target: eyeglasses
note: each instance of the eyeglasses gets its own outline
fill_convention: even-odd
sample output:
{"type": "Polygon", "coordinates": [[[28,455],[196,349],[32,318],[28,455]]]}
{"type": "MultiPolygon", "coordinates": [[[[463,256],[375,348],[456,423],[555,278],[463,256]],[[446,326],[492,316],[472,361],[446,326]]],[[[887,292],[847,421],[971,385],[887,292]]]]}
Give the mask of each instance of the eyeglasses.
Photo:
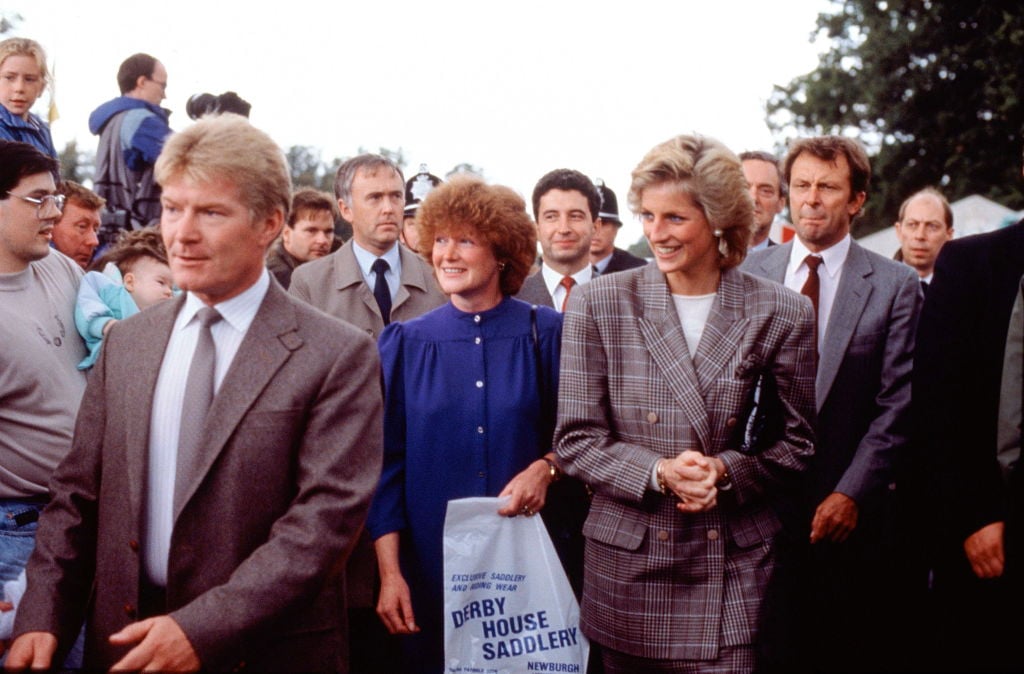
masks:
{"type": "Polygon", "coordinates": [[[47,204],[53,207],[62,214],[66,199],[66,196],[62,194],[48,194],[41,197],[34,197],[18,195],[11,192],[7,192],[8,196],[17,198],[29,203],[36,205],[36,216],[40,219],[44,219],[43,214],[46,210],[47,204]]]}
{"type": "Polygon", "coordinates": [[[166,91],[167,83],[166,81],[161,82],[161,81],[155,79],[150,77],[146,77],[148,79],[156,84],[161,87],[162,90],[166,91]]]}

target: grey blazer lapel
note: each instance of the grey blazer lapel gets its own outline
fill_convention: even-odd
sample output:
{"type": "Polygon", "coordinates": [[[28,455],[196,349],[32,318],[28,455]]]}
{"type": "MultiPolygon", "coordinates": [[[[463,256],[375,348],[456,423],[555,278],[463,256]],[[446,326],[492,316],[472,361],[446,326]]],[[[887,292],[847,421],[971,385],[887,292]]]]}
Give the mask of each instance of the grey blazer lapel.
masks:
{"type": "Polygon", "coordinates": [[[786,269],[788,265],[792,249],[792,243],[788,242],[785,244],[771,247],[759,256],[759,260],[755,263],[759,270],[759,275],[779,283],[784,283],[786,269]]]}
{"type": "Polygon", "coordinates": [[[745,333],[749,320],[743,316],[743,282],[739,270],[728,270],[723,272],[718,291],[693,360],[702,396],[706,395],[713,381],[729,361],[739,346],[745,333]]]}
{"type": "Polygon", "coordinates": [[[167,347],[176,318],[185,301],[185,294],[181,293],[176,299],[162,303],[139,315],[135,320],[148,322],[143,329],[143,334],[152,335],[152,339],[143,339],[131,349],[132,365],[127,369],[132,375],[125,380],[112,383],[125,388],[125,400],[130,401],[133,409],[124,411],[126,422],[126,462],[131,512],[141,513],[144,501],[149,449],[149,438],[155,389],[167,347]]]}
{"type": "Polygon", "coordinates": [[[291,352],[302,346],[302,339],[296,334],[297,326],[294,310],[290,307],[286,293],[272,283],[239,348],[237,353],[215,397],[207,417],[200,449],[202,455],[194,464],[195,472],[187,478],[188,484],[180,505],[176,505],[174,516],[176,522],[183,506],[187,503],[245,415],[260,396],[268,383],[290,357],[291,352]]]}
{"type": "Polygon", "coordinates": [[[816,381],[816,398],[819,411],[829,392],[845,355],[849,343],[872,293],[873,287],[869,278],[874,271],[863,249],[858,244],[852,242],[845,261],[826,329],[820,355],[816,381]]]}
{"type": "Polygon", "coordinates": [[[663,373],[665,382],[684,410],[702,450],[710,447],[710,432],[706,405],[698,387],[698,379],[677,314],[672,304],[665,278],[654,264],[645,269],[639,285],[642,298],[643,313],[639,318],[639,327],[650,356],[656,365],[663,373]]]}

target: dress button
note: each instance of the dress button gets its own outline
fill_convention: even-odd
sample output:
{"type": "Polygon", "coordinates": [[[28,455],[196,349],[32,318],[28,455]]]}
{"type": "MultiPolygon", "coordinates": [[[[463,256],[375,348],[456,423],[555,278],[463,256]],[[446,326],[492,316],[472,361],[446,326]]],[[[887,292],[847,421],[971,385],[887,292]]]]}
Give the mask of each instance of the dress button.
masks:
{"type": "Polygon", "coordinates": [[[657,414],[653,412],[649,412],[646,417],[649,423],[657,423],[658,419],[658,415],[657,414]]]}
{"type": "Polygon", "coordinates": [[[475,323],[480,323],[481,319],[481,316],[479,315],[475,315],[473,319],[475,323]]]}
{"type": "Polygon", "coordinates": [[[139,549],[139,545],[138,541],[134,540],[129,541],[129,546],[132,551],[137,552],[139,549]]]}
{"type": "Polygon", "coordinates": [[[482,388],[484,385],[483,381],[478,380],[476,383],[476,387],[478,388],[482,388]]]}
{"type": "Polygon", "coordinates": [[[483,471],[478,471],[477,476],[480,478],[484,478],[485,476],[485,472],[483,471]]]}
{"type": "Polygon", "coordinates": [[[484,433],[484,429],[482,426],[478,426],[477,428],[477,432],[478,434],[482,434],[484,433]]]}
{"type": "Polygon", "coordinates": [[[731,417],[727,419],[726,424],[727,427],[731,428],[735,426],[737,422],[737,418],[735,417],[731,417]]]}
{"type": "Polygon", "coordinates": [[[712,529],[707,532],[707,539],[713,541],[718,540],[719,536],[719,531],[712,529]]]}
{"type": "Polygon", "coordinates": [[[656,535],[658,540],[661,541],[666,541],[669,539],[669,535],[667,531],[661,530],[663,531],[658,531],[656,535]]]}
{"type": "Polygon", "coordinates": [[[480,344],[482,340],[481,339],[480,337],[476,337],[474,341],[476,345],[477,344],[480,344]]]}
{"type": "Polygon", "coordinates": [[[133,605],[129,604],[125,604],[123,608],[126,615],[131,618],[134,618],[136,614],[136,611],[133,605]]]}

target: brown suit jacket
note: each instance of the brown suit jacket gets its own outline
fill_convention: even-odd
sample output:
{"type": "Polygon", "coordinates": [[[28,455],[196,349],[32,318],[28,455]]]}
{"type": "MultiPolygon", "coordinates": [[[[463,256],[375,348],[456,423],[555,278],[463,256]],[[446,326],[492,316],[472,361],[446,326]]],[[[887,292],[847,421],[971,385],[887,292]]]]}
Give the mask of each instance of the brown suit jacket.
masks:
{"type": "MultiPolygon", "coordinates": [[[[167,609],[185,632],[206,670],[227,672],[244,662],[249,670],[347,671],[343,628],[337,608],[342,585],[338,569],[359,534],[380,472],[382,449],[382,407],[378,354],[368,336],[293,299],[272,282],[211,406],[204,431],[204,451],[185,503],[175,515],[168,568],[167,609]]],[[[110,645],[106,637],[138,619],[148,438],[154,389],[172,326],[184,297],[157,305],[117,325],[110,331],[83,399],[72,450],[56,472],[50,487],[53,499],[42,516],[28,572],[31,580],[17,617],[16,633],[39,630],[57,634],[63,648],[71,644],[84,617],[87,621],[86,668],[107,669],[127,651],[110,645]]]]}
{"type": "MultiPolygon", "coordinates": [[[[322,258],[303,264],[294,271],[289,291],[315,307],[355,325],[377,338],[385,326],[371,288],[365,282],[352,248],[354,243],[350,240],[336,252],[322,258]]],[[[431,267],[420,257],[403,246],[398,247],[402,267],[401,282],[392,306],[391,319],[398,322],[414,318],[446,302],[447,298],[437,284],[431,267]]]]}
{"type": "Polygon", "coordinates": [[[595,493],[583,531],[586,544],[581,626],[589,638],[610,648],[641,657],[659,659],[715,659],[721,647],[754,643],[761,600],[774,565],[773,540],[781,524],[772,509],[783,487],[807,467],[813,453],[814,387],[814,319],[810,301],[778,285],[732,269],[724,272],[697,351],[691,356],[664,276],[654,264],[600,277],[572,292],[563,328],[556,452],[567,473],[588,482],[595,493]],[[686,448],[717,456],[725,463],[733,488],[719,493],[718,506],[707,512],[683,515],[675,507],[675,500],[649,488],[657,459],[673,457],[686,448]],[[782,436],[758,453],[740,453],[735,437],[761,373],[774,375],[784,418],[782,436]]]}

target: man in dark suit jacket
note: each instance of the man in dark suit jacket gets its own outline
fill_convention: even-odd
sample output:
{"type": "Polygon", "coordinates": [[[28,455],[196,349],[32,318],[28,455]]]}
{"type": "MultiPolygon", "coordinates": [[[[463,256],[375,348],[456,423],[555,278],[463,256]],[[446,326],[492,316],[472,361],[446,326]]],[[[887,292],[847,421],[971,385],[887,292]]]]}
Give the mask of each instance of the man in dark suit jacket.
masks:
{"type": "Polygon", "coordinates": [[[647,261],[632,254],[614,245],[615,239],[622,226],[618,210],[617,198],[614,192],[599,180],[596,185],[601,196],[601,207],[590,249],[590,259],[595,275],[603,275],[647,265],[647,261]]]}
{"type": "Polygon", "coordinates": [[[809,567],[796,581],[810,603],[803,614],[812,667],[828,670],[847,667],[871,670],[888,667],[885,639],[889,637],[878,614],[884,607],[889,560],[887,530],[894,459],[907,443],[914,333],[922,295],[913,270],[861,248],[849,238],[850,224],[864,203],[871,170],[863,147],[849,139],[834,136],[799,140],[791,148],[784,164],[797,238],[793,241],[750,255],[742,268],[800,291],[812,272],[807,259],[817,257],[819,366],[817,374],[818,438],[806,490],[810,529],[809,567]]]}
{"type": "Polygon", "coordinates": [[[72,450],[53,475],[51,502],[43,514],[7,666],[45,668],[72,643],[84,618],[87,625],[85,669],[184,670],[347,671],[343,626],[339,615],[340,567],[362,527],[382,461],[382,408],[377,351],[369,336],[286,295],[264,268],[265,249],[280,231],[288,205],[290,182],[283,155],[270,138],[238,116],[207,117],[166,142],[155,171],[162,188],[162,232],[176,285],[188,292],[112,327],[84,397],[72,450]],[[205,396],[209,413],[191,408],[205,396]]]}
{"type": "Polygon", "coordinates": [[[917,453],[916,470],[934,477],[935,499],[924,511],[931,511],[938,531],[933,584],[939,616],[934,646],[942,653],[942,664],[958,671],[1002,671],[1011,666],[1020,669],[1019,624],[1004,617],[1020,611],[1018,604],[1009,602],[1006,573],[1020,568],[1020,560],[1007,556],[1007,533],[1018,535],[1019,521],[1008,520],[1007,497],[996,456],[996,434],[1003,356],[1010,316],[1024,269],[1024,221],[1000,230],[950,241],[941,248],[920,321],[914,377],[914,423],[917,453]],[[1007,635],[1009,625],[1017,625],[1017,631],[1007,635]]]}
{"type": "Polygon", "coordinates": [[[543,253],[540,269],[528,276],[516,297],[532,304],[551,307],[562,313],[574,287],[587,283],[594,276],[589,254],[602,199],[595,185],[582,173],[569,169],[556,169],[543,176],[534,188],[532,203],[538,230],[538,237],[543,253]]]}

